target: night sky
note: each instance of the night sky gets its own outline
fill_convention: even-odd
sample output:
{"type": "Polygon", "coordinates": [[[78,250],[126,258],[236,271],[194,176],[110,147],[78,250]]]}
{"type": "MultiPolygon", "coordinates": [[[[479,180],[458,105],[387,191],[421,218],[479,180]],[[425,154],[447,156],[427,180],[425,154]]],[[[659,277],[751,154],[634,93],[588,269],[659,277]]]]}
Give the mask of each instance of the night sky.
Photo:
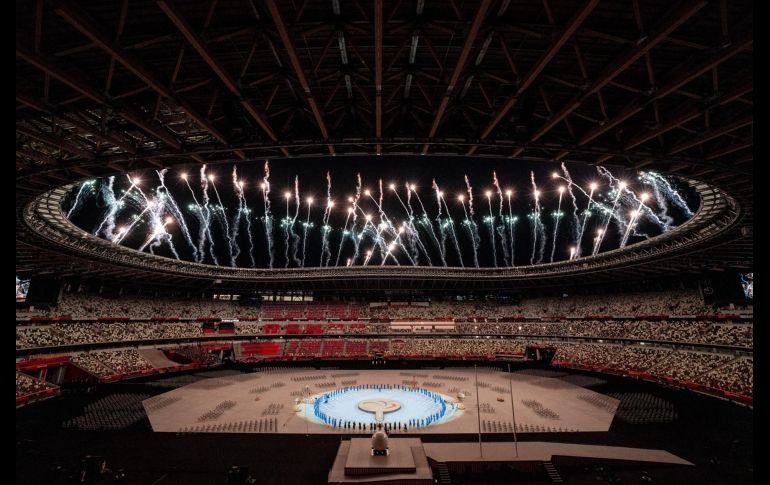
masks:
{"type": "MultiPolygon", "coordinates": [[[[492,172],[496,171],[503,194],[503,217],[510,216],[506,190],[513,190],[511,214],[516,217],[514,245],[515,265],[530,265],[533,245],[533,222],[529,216],[534,210],[533,188],[529,177],[532,170],[540,193],[541,216],[545,241],[542,258],[537,243],[534,260],[549,263],[553,244],[553,233],[560,186],[567,187],[565,180],[551,178],[555,170],[562,174],[559,164],[531,163],[519,160],[492,160],[440,157],[388,156],[279,160],[270,162],[270,198],[273,217],[274,268],[285,268],[285,237],[280,220],[286,217],[285,191],[291,191],[290,216],[295,216],[294,177],[298,175],[301,204],[294,228],[298,237],[298,258],[302,260],[303,226],[308,214],[307,197],[313,197],[306,243],[305,267],[319,267],[322,255],[322,219],[326,203],[326,173],[330,172],[333,206],[329,219],[329,266],[334,266],[351,197],[355,195],[356,174],[361,173],[362,187],[356,229],[359,234],[365,220],[363,213],[370,214],[375,227],[381,222],[376,203],[362,192],[368,188],[375,200],[379,200],[379,179],[384,186],[383,210],[396,229],[407,220],[406,212],[388,186],[394,183],[403,203],[408,203],[405,182],[416,186],[436,238],[425,223],[419,221],[424,212],[413,193],[411,202],[421,242],[434,266],[443,266],[439,248],[441,240],[436,192],[431,186],[434,178],[443,193],[453,224],[464,266],[474,267],[472,236],[463,222],[465,216],[458,195],[465,196],[465,209],[469,210],[464,174],[468,176],[473,190],[475,219],[480,238],[478,261],[481,267],[494,267],[492,237],[484,218],[491,215],[485,191],[492,191],[492,212],[510,250],[510,228],[499,216],[500,199],[493,184],[492,172]]],[[[244,182],[243,190],[249,213],[254,248],[251,254],[244,213],[239,225],[239,235],[233,241],[241,249],[235,265],[251,268],[253,259],[256,267],[269,267],[269,258],[265,230],[262,188],[264,161],[237,162],[238,179],[244,182]]],[[[204,203],[198,164],[169,170],[166,175],[166,186],[180,208],[194,245],[198,245],[199,226],[195,202],[181,174],[185,173],[199,203],[204,203]]],[[[670,228],[680,224],[689,217],[664,190],[657,190],[665,205],[656,197],[654,187],[641,181],[636,173],[613,169],[612,175],[627,182],[634,194],[649,193],[651,197],[645,204],[663,220],[670,216],[670,228]]],[[[81,206],[73,211],[71,221],[92,234],[108,214],[101,179],[81,193],[81,206]]],[[[231,235],[239,203],[232,177],[233,164],[208,165],[206,173],[215,175],[214,182],[226,211],[231,235]]],[[[554,261],[568,259],[578,231],[574,221],[572,199],[564,191],[554,261]]],[[[599,175],[595,166],[567,165],[573,181],[589,193],[591,182],[599,184],[593,198],[611,207],[615,194],[609,194],[608,179],[599,175]]],[[[219,265],[230,266],[230,255],[221,217],[213,217],[210,228],[219,265]]],[[[607,216],[594,210],[588,219],[582,239],[582,256],[590,255],[597,230],[604,226],[607,216]]],[[[138,249],[151,235],[148,210],[120,244],[138,249]]],[[[180,222],[175,219],[167,228],[180,259],[194,261],[194,251],[182,234],[180,222]]],[[[447,266],[461,266],[447,219],[447,208],[442,204],[441,217],[446,227],[445,258],[447,266]]],[[[155,170],[129,174],[141,178],[140,188],[149,199],[155,199],[159,180],[155,170]]],[[[617,248],[622,236],[616,224],[611,223],[601,247],[603,251],[617,248]]],[[[132,217],[143,209],[128,205],[116,213],[116,228],[130,226],[132,217]]],[[[663,230],[646,214],[640,218],[637,231],[654,237],[663,230]]],[[[697,209],[697,198],[692,191],[669,179],[693,212],[697,209]]],[[[360,254],[354,264],[363,265],[367,250],[374,248],[373,235],[369,232],[360,242],[360,254]]],[[[506,259],[500,232],[494,234],[498,267],[511,265],[506,259]]],[[[347,236],[338,263],[343,267],[354,252],[354,243],[347,236]]],[[[116,199],[131,185],[124,173],[115,177],[114,189],[116,199]]],[[[588,199],[579,189],[573,188],[581,224],[588,199]]],[[[402,248],[398,246],[392,253],[402,265],[411,265],[402,248]]],[[[167,243],[153,249],[156,254],[174,258],[167,243]]],[[[63,204],[65,213],[71,209],[78,190],[77,186],[63,204]]],[[[376,247],[368,265],[375,266],[382,262],[382,252],[376,247]]],[[[627,203],[620,212],[626,220],[637,206],[627,203]]],[[[429,264],[425,252],[418,247],[418,259],[421,266],[429,264]]],[[[210,204],[219,205],[211,183],[209,189],[210,204]]],[[[207,243],[203,263],[213,264],[207,243]]],[[[394,239],[394,235],[383,232],[385,246],[394,239]]],[[[289,267],[298,267],[289,248],[289,267]]],[[[631,236],[628,245],[643,239],[639,236],[631,236]]],[[[390,255],[386,264],[397,264],[390,255]]],[[[405,233],[401,239],[409,247],[405,233]]]]}

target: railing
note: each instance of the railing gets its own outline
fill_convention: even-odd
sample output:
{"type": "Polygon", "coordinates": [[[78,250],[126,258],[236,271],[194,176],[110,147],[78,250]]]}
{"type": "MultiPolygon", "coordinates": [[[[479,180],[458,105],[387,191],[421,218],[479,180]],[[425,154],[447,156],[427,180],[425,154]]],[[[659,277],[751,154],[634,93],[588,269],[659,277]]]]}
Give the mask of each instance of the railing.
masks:
{"type": "Polygon", "coordinates": [[[656,346],[667,346],[673,348],[688,348],[708,350],[730,353],[753,354],[753,347],[723,344],[652,339],[628,337],[607,337],[600,335],[569,335],[549,333],[496,333],[492,334],[473,332],[407,333],[403,332],[395,333],[371,332],[373,333],[323,334],[275,334],[257,333],[213,334],[161,339],[157,338],[147,339],[65,344],[45,347],[29,347],[16,349],[16,356],[23,356],[50,353],[70,352],[84,350],[118,348],[128,346],[150,345],[159,346],[175,344],[206,342],[225,342],[230,341],[234,343],[246,341],[263,340],[271,341],[277,339],[295,340],[314,339],[320,340],[345,338],[349,340],[404,339],[423,339],[442,338],[475,339],[545,340],[555,342],[603,343],[630,344],[641,344],[656,346]]]}

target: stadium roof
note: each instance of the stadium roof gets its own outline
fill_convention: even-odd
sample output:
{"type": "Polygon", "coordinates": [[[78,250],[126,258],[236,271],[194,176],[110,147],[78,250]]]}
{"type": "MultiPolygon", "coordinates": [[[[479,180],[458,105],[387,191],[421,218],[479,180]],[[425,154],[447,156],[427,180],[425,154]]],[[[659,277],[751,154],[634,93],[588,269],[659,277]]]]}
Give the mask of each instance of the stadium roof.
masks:
{"type": "MultiPolygon", "coordinates": [[[[420,1],[218,0],[199,1],[139,0],[76,2],[41,0],[16,4],[16,155],[17,271],[28,274],[54,270],[62,263],[55,245],[41,240],[23,219],[24,209],[38,195],[81,178],[149,168],[293,157],[431,154],[611,165],[656,171],[710,183],[736,201],[736,217],[716,243],[690,248],[670,270],[696,272],[706,269],[746,268],[752,266],[753,80],[753,11],[749,1],[473,0],[420,1]]],[[[94,264],[64,256],[72,272],[99,272],[94,264]]],[[[113,273],[136,277],[141,270],[113,273]]],[[[102,274],[113,274],[110,265],[102,265],[102,274]]]]}

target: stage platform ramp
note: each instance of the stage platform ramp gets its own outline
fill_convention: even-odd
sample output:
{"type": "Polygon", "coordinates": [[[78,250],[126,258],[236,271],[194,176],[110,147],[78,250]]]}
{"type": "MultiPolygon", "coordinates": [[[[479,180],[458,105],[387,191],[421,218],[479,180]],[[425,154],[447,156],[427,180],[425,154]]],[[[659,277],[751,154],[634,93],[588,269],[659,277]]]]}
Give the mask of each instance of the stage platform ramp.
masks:
{"type": "Polygon", "coordinates": [[[335,485],[362,483],[377,485],[427,485],[432,483],[431,464],[448,472],[458,472],[469,469],[479,471],[487,467],[493,469],[501,463],[509,463],[525,471],[535,471],[560,458],[597,463],[617,462],[658,464],[676,466],[692,466],[692,463],[664,450],[551,442],[501,442],[480,443],[476,442],[423,443],[420,438],[389,438],[389,454],[385,456],[371,456],[371,438],[353,438],[342,441],[328,477],[328,483],[335,485]]]}

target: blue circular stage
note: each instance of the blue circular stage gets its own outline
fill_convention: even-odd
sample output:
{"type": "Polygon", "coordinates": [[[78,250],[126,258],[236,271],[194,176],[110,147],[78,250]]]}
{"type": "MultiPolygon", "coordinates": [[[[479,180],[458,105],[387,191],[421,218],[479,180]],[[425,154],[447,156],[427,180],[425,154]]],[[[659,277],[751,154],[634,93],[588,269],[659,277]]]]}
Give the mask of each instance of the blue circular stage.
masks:
{"type": "Polygon", "coordinates": [[[423,427],[445,422],[453,418],[461,411],[454,400],[442,394],[416,387],[410,387],[398,384],[373,384],[346,387],[312,395],[303,402],[301,415],[307,419],[334,427],[346,427],[372,424],[377,422],[412,427],[423,427]]]}

